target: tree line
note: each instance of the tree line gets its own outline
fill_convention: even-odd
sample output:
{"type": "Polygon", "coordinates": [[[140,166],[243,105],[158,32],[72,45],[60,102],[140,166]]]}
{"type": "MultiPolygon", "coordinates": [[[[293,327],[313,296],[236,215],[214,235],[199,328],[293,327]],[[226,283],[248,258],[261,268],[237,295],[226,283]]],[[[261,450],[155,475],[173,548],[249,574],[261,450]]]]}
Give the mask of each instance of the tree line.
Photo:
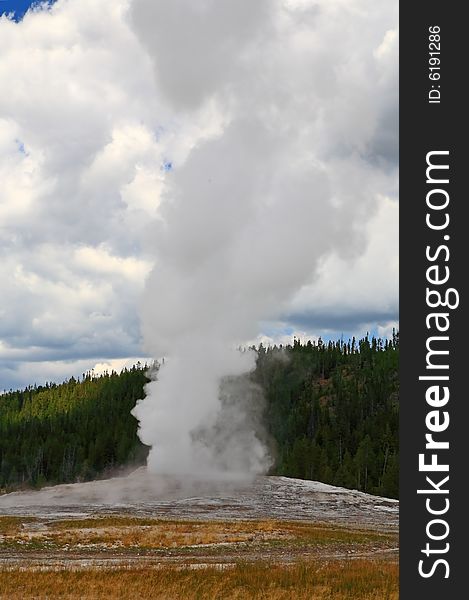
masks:
{"type": "MultiPolygon", "coordinates": [[[[399,417],[398,382],[399,338],[396,332],[390,341],[373,338],[325,343],[321,340],[303,343],[296,339],[292,345],[257,348],[257,367],[250,377],[264,389],[266,401],[265,419],[275,461],[271,474],[318,480],[327,483],[392,497],[398,496],[398,421],[399,417]]],[[[0,491],[68,482],[83,481],[106,476],[125,466],[137,466],[145,463],[148,450],[137,437],[137,420],[130,413],[137,400],[143,397],[147,366],[138,364],[131,368],[96,376],[92,373],[83,374],[81,379],[72,378],[62,384],[48,383],[42,386],[32,386],[0,395],[0,491]]]]}
{"type": "Polygon", "coordinates": [[[368,339],[323,343],[320,339],[317,343],[296,341],[293,345],[281,350],[274,348],[260,348],[255,376],[264,389],[267,400],[267,424],[274,441],[275,463],[274,474],[314,480],[391,497],[398,497],[399,455],[399,382],[398,378],[399,338],[396,332],[390,340],[368,339]]]}

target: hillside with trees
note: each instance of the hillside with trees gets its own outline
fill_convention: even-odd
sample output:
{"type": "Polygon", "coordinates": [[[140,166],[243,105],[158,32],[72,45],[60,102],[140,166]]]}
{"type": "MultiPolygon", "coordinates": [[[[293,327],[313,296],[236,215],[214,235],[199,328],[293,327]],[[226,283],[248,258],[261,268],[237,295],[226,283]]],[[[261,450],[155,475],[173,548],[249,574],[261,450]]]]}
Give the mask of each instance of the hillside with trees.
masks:
{"type": "Polygon", "coordinates": [[[147,380],[143,366],[138,365],[129,370],[125,370],[120,374],[113,372],[96,377],[91,374],[84,375],[81,381],[72,378],[61,385],[51,384],[29,387],[21,391],[10,392],[0,396],[0,488],[12,488],[28,485],[36,487],[48,484],[89,480],[105,475],[120,465],[131,464],[142,464],[145,460],[147,451],[137,438],[137,421],[129,414],[137,400],[142,397],[144,384],[147,380]]]}
{"type": "MultiPolygon", "coordinates": [[[[332,342],[295,342],[290,346],[265,348],[261,345],[258,349],[257,367],[250,377],[263,388],[266,401],[265,419],[275,460],[271,474],[311,479],[391,497],[398,496],[398,423],[399,417],[398,384],[399,339],[396,333],[391,340],[369,339],[332,342]]],[[[148,449],[137,438],[137,422],[130,412],[137,400],[143,397],[147,367],[139,364],[130,369],[96,376],[90,373],[77,380],[73,378],[61,384],[50,383],[0,395],[0,487],[2,491],[105,477],[122,467],[144,465],[148,449]]]]}
{"type": "Polygon", "coordinates": [[[364,339],[357,343],[354,339],[348,343],[338,342],[301,344],[297,341],[282,352],[274,348],[260,349],[255,376],[264,389],[267,400],[267,423],[276,445],[276,459],[275,474],[314,480],[391,497],[398,497],[398,466],[399,462],[398,431],[399,422],[398,379],[399,342],[397,333],[392,340],[364,339]]]}

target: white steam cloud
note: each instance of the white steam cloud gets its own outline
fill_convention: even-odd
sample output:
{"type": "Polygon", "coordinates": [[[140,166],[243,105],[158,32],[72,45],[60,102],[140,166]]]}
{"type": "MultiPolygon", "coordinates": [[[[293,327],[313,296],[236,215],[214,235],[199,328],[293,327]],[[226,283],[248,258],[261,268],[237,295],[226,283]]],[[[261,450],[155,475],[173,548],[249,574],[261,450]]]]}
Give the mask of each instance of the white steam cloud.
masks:
{"type": "Polygon", "coordinates": [[[317,276],[320,263],[332,253],[347,258],[360,255],[365,245],[364,229],[389,186],[389,134],[382,143],[383,123],[389,122],[389,104],[382,99],[393,93],[389,81],[396,36],[391,35],[396,18],[394,3],[340,2],[305,3],[270,0],[219,0],[155,2],[148,0],[134,0],[130,10],[135,33],[152,59],[156,84],[176,136],[190,122],[193,142],[176,156],[159,203],[158,218],[151,225],[146,241],[156,263],[147,281],[142,307],[142,328],[147,352],[167,359],[134,411],[140,422],[140,439],[151,446],[149,469],[160,473],[261,473],[270,465],[260,421],[261,394],[248,377],[255,364],[255,353],[235,350],[241,343],[260,334],[260,321],[282,318],[294,296],[317,276]]]}

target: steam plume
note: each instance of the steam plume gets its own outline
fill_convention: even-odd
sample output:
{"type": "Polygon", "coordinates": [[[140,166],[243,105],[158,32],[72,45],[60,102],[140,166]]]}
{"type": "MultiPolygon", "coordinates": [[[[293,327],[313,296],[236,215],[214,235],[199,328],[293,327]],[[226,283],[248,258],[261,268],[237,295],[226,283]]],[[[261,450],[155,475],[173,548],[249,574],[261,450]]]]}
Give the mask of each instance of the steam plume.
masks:
{"type": "MultiPolygon", "coordinates": [[[[296,291],[313,280],[320,261],[332,251],[352,258],[363,249],[362,227],[374,209],[385,176],[366,157],[367,148],[373,145],[381,115],[367,94],[376,83],[375,94],[385,93],[378,88],[380,55],[374,56],[370,42],[362,43],[359,16],[351,29],[346,16],[324,2],[313,6],[277,1],[220,0],[158,2],[135,0],[132,9],[133,27],[152,59],[156,81],[172,123],[181,136],[190,125],[192,140],[168,174],[157,221],[152,224],[149,246],[155,259],[142,303],[142,327],[146,349],[151,355],[168,357],[155,380],[146,386],[146,398],[133,410],[140,423],[140,439],[152,446],[148,467],[156,472],[203,473],[237,472],[260,473],[268,467],[269,460],[259,425],[259,392],[246,376],[255,366],[255,353],[234,350],[246,340],[257,337],[260,321],[281,317],[296,291]],[[333,44],[333,11],[340,34],[340,44],[333,44]]],[[[387,31],[381,22],[377,46],[387,31]]],[[[371,17],[363,26],[377,26],[371,17]]]]}

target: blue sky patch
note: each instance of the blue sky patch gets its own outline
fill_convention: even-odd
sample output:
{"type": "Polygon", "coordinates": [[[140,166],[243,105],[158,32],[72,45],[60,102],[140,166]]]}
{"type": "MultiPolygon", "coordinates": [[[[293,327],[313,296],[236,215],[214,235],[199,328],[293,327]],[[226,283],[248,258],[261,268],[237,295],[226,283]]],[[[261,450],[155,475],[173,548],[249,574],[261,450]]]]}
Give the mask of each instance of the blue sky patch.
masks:
{"type": "MultiPolygon", "coordinates": [[[[0,0],[0,15],[14,13],[13,20],[20,21],[29,8],[33,5],[41,4],[41,2],[37,2],[37,0],[0,0]]],[[[57,0],[47,0],[48,5],[52,4],[57,0]]]]}
{"type": "Polygon", "coordinates": [[[21,140],[17,139],[16,138],[15,142],[17,146],[18,151],[22,154],[27,155],[27,152],[24,144],[21,140]]]}

